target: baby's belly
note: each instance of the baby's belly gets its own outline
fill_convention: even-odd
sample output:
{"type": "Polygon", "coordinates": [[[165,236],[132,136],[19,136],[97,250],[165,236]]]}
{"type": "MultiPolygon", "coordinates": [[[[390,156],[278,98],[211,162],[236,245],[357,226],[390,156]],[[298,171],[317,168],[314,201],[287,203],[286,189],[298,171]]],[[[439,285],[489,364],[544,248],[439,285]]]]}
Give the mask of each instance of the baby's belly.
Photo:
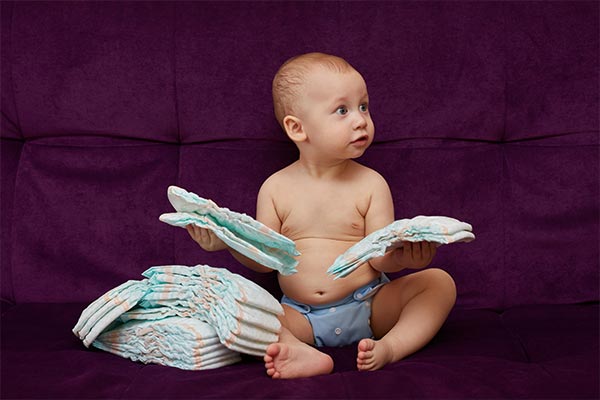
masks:
{"type": "Polygon", "coordinates": [[[302,253],[298,258],[299,263],[296,274],[285,276],[279,275],[279,284],[284,294],[299,302],[316,305],[330,303],[341,299],[378,277],[380,273],[371,268],[368,264],[364,264],[346,278],[339,279],[334,281],[333,276],[327,274],[327,270],[337,257],[357,242],[349,241],[311,238],[296,240],[297,249],[302,253]]]}

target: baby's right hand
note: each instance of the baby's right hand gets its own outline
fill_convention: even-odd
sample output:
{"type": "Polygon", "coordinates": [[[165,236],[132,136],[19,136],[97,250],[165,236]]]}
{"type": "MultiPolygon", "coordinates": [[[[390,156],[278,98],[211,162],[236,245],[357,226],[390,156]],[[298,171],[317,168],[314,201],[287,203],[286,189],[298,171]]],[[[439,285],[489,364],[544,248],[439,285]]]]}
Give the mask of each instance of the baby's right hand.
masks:
{"type": "Polygon", "coordinates": [[[194,241],[195,241],[206,251],[212,252],[226,249],[228,246],[220,239],[209,229],[202,228],[192,224],[186,226],[186,229],[194,241]]]}

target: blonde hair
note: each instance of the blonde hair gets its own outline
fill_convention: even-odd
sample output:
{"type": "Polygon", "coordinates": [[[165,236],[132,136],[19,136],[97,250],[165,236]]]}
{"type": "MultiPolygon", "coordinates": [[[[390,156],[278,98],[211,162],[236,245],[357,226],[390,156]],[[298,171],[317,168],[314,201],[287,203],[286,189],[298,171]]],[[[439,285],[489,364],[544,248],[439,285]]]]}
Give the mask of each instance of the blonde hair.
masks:
{"type": "Polygon", "coordinates": [[[313,52],[293,57],[284,63],[277,72],[273,80],[272,91],[275,115],[279,123],[283,128],[283,119],[288,115],[294,114],[296,110],[297,100],[300,96],[308,74],[317,66],[336,72],[344,73],[354,69],[347,61],[339,57],[322,53],[313,52]]]}

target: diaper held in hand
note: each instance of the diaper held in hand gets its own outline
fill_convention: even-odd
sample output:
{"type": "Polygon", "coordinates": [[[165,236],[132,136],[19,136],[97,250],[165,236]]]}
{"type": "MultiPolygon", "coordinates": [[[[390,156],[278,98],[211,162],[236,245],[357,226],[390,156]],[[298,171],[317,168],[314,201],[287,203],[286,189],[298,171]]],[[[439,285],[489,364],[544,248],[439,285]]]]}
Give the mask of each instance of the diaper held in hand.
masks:
{"type": "Polygon", "coordinates": [[[293,257],[301,254],[297,250],[293,241],[286,237],[276,232],[245,214],[235,212],[226,208],[222,208],[212,201],[201,197],[176,186],[169,186],[168,191],[169,201],[177,212],[163,214],[159,217],[161,221],[174,226],[183,227],[192,224],[212,231],[224,242],[232,248],[247,257],[269,268],[276,270],[285,276],[295,273],[298,262],[293,257]]]}
{"type": "Polygon", "coordinates": [[[347,276],[363,264],[373,258],[383,256],[387,251],[401,247],[403,241],[415,242],[426,241],[435,243],[439,245],[460,242],[469,242],[475,239],[471,225],[453,218],[441,216],[418,216],[411,219],[402,219],[372,233],[354,245],[336,259],[327,271],[337,279],[347,276]]]}

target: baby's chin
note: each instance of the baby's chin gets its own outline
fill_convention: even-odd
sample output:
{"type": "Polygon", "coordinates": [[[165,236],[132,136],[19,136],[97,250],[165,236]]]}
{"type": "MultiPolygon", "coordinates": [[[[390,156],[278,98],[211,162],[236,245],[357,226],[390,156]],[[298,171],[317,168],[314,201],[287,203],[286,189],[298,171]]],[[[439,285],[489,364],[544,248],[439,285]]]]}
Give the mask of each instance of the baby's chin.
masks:
{"type": "Polygon", "coordinates": [[[365,153],[369,146],[368,145],[364,147],[356,149],[356,151],[351,158],[351,159],[355,159],[359,158],[365,153]]]}

